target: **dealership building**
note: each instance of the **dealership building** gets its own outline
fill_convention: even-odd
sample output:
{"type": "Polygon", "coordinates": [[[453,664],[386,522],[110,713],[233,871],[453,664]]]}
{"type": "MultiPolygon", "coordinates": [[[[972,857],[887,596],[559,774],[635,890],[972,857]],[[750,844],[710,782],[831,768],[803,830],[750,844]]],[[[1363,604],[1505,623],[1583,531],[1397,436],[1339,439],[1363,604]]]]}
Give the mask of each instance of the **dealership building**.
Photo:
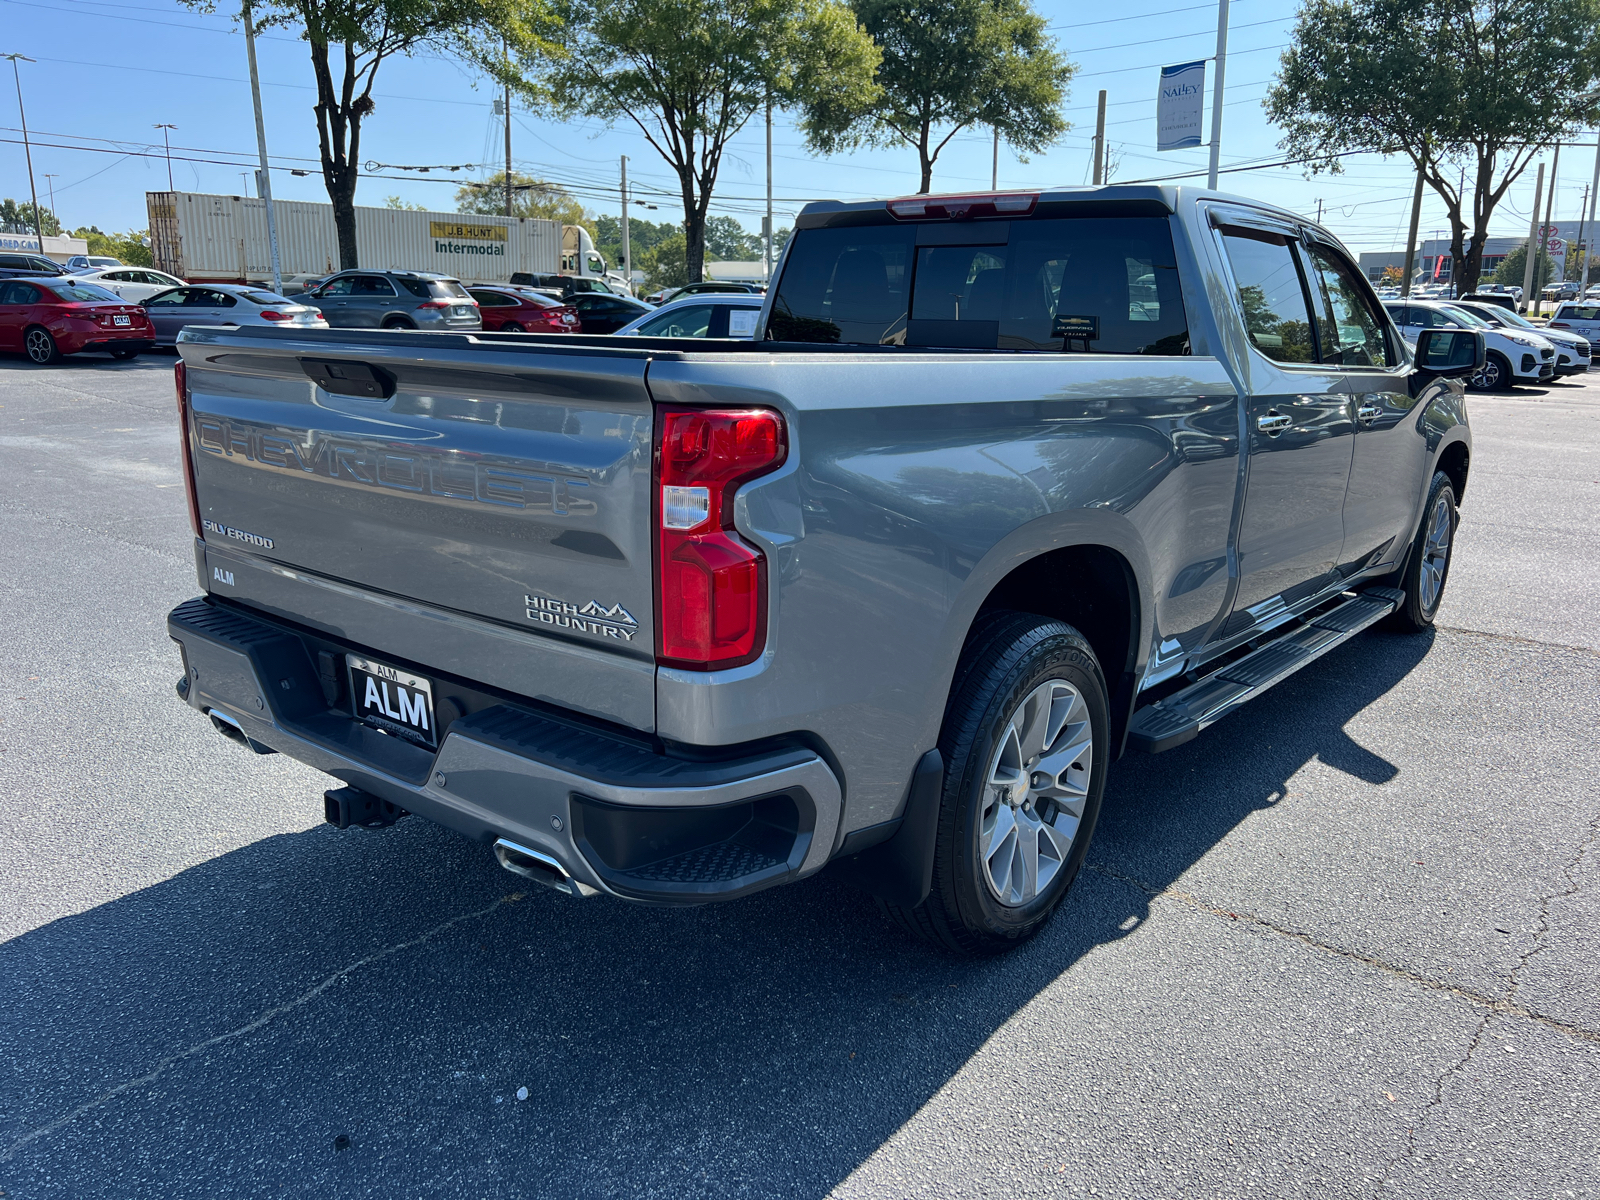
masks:
{"type": "MultiPolygon", "coordinates": [[[[1449,237],[1433,237],[1420,241],[1418,269],[1421,279],[1448,282],[1452,277],[1453,262],[1449,237]]],[[[1392,251],[1362,253],[1359,257],[1360,268],[1370,280],[1377,282],[1389,266],[1403,271],[1406,250],[1402,247],[1392,251]]],[[[1485,278],[1494,271],[1509,253],[1527,244],[1527,235],[1507,237],[1488,237],[1480,274],[1485,278]]],[[[1556,231],[1555,236],[1565,240],[1571,246],[1578,242],[1581,226],[1584,239],[1589,241],[1600,234],[1595,222],[1572,221],[1551,222],[1556,231]]]]}

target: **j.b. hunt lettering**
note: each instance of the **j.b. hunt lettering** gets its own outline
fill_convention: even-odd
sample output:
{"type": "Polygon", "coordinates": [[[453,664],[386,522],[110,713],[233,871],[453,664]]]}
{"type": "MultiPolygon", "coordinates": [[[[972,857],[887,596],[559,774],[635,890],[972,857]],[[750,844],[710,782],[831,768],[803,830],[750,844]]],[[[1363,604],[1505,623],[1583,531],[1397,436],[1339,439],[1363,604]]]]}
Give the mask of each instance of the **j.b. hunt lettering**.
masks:
{"type": "Polygon", "coordinates": [[[592,600],[581,606],[541,596],[525,595],[526,615],[528,619],[554,627],[631,642],[638,631],[637,622],[628,611],[619,604],[605,607],[592,600]]]}
{"type": "MultiPolygon", "coordinates": [[[[597,506],[588,496],[589,481],[581,478],[482,462],[464,462],[452,454],[424,453],[340,442],[331,438],[313,438],[311,445],[303,445],[294,438],[236,422],[196,415],[197,443],[203,452],[351,483],[511,508],[541,510],[557,516],[595,514],[597,506]]],[[[225,536],[238,536],[222,526],[213,531],[225,536]]],[[[270,539],[255,543],[271,548],[270,539]]]]}

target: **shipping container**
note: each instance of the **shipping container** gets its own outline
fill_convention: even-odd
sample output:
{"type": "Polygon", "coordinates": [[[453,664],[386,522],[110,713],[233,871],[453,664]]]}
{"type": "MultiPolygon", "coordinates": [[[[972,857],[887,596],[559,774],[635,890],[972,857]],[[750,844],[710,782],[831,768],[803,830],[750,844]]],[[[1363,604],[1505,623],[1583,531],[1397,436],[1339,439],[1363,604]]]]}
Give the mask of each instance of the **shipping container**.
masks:
{"type": "MultiPolygon", "coordinates": [[[[507,282],[513,272],[558,273],[564,234],[559,222],[543,219],[359,207],[355,209],[359,266],[371,269],[439,272],[470,282],[507,282]]],[[[189,281],[270,282],[272,271],[264,201],[258,198],[175,192],[148,192],[147,201],[154,266],[189,281]]],[[[332,204],[275,200],[281,276],[286,281],[323,276],[340,268],[332,204]]]]}

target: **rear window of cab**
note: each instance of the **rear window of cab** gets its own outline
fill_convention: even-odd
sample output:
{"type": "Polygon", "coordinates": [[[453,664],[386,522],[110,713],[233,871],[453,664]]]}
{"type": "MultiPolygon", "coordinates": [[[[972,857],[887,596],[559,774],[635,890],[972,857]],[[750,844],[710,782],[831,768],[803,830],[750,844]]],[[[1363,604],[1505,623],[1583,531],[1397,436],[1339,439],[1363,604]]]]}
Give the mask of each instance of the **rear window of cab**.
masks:
{"type": "Polygon", "coordinates": [[[1560,318],[1588,321],[1600,321],[1600,305],[1576,305],[1568,304],[1561,306],[1556,316],[1560,318]]]}
{"type": "Polygon", "coordinates": [[[809,229],[796,232],[772,307],[766,336],[779,341],[1145,355],[1189,354],[1188,334],[1169,223],[1161,217],[1085,217],[927,225],[910,224],[809,229]]]}

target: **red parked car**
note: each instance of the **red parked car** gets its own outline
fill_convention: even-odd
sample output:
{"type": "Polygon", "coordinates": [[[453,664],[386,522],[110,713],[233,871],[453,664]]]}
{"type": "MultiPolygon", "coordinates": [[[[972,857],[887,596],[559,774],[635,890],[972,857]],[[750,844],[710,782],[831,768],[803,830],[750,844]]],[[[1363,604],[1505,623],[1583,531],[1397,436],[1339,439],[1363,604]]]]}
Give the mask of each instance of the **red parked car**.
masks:
{"type": "Polygon", "coordinates": [[[582,333],[581,321],[575,308],[562,302],[528,289],[507,286],[502,288],[469,288],[470,295],[478,302],[483,330],[490,331],[557,333],[582,333]]]}
{"type": "Polygon", "coordinates": [[[51,278],[12,279],[0,282],[0,351],[23,352],[34,362],[44,366],[56,362],[61,356],[89,350],[108,350],[115,359],[129,359],[154,346],[154,330],[144,309],[97,285],[63,277],[51,278]]]}

